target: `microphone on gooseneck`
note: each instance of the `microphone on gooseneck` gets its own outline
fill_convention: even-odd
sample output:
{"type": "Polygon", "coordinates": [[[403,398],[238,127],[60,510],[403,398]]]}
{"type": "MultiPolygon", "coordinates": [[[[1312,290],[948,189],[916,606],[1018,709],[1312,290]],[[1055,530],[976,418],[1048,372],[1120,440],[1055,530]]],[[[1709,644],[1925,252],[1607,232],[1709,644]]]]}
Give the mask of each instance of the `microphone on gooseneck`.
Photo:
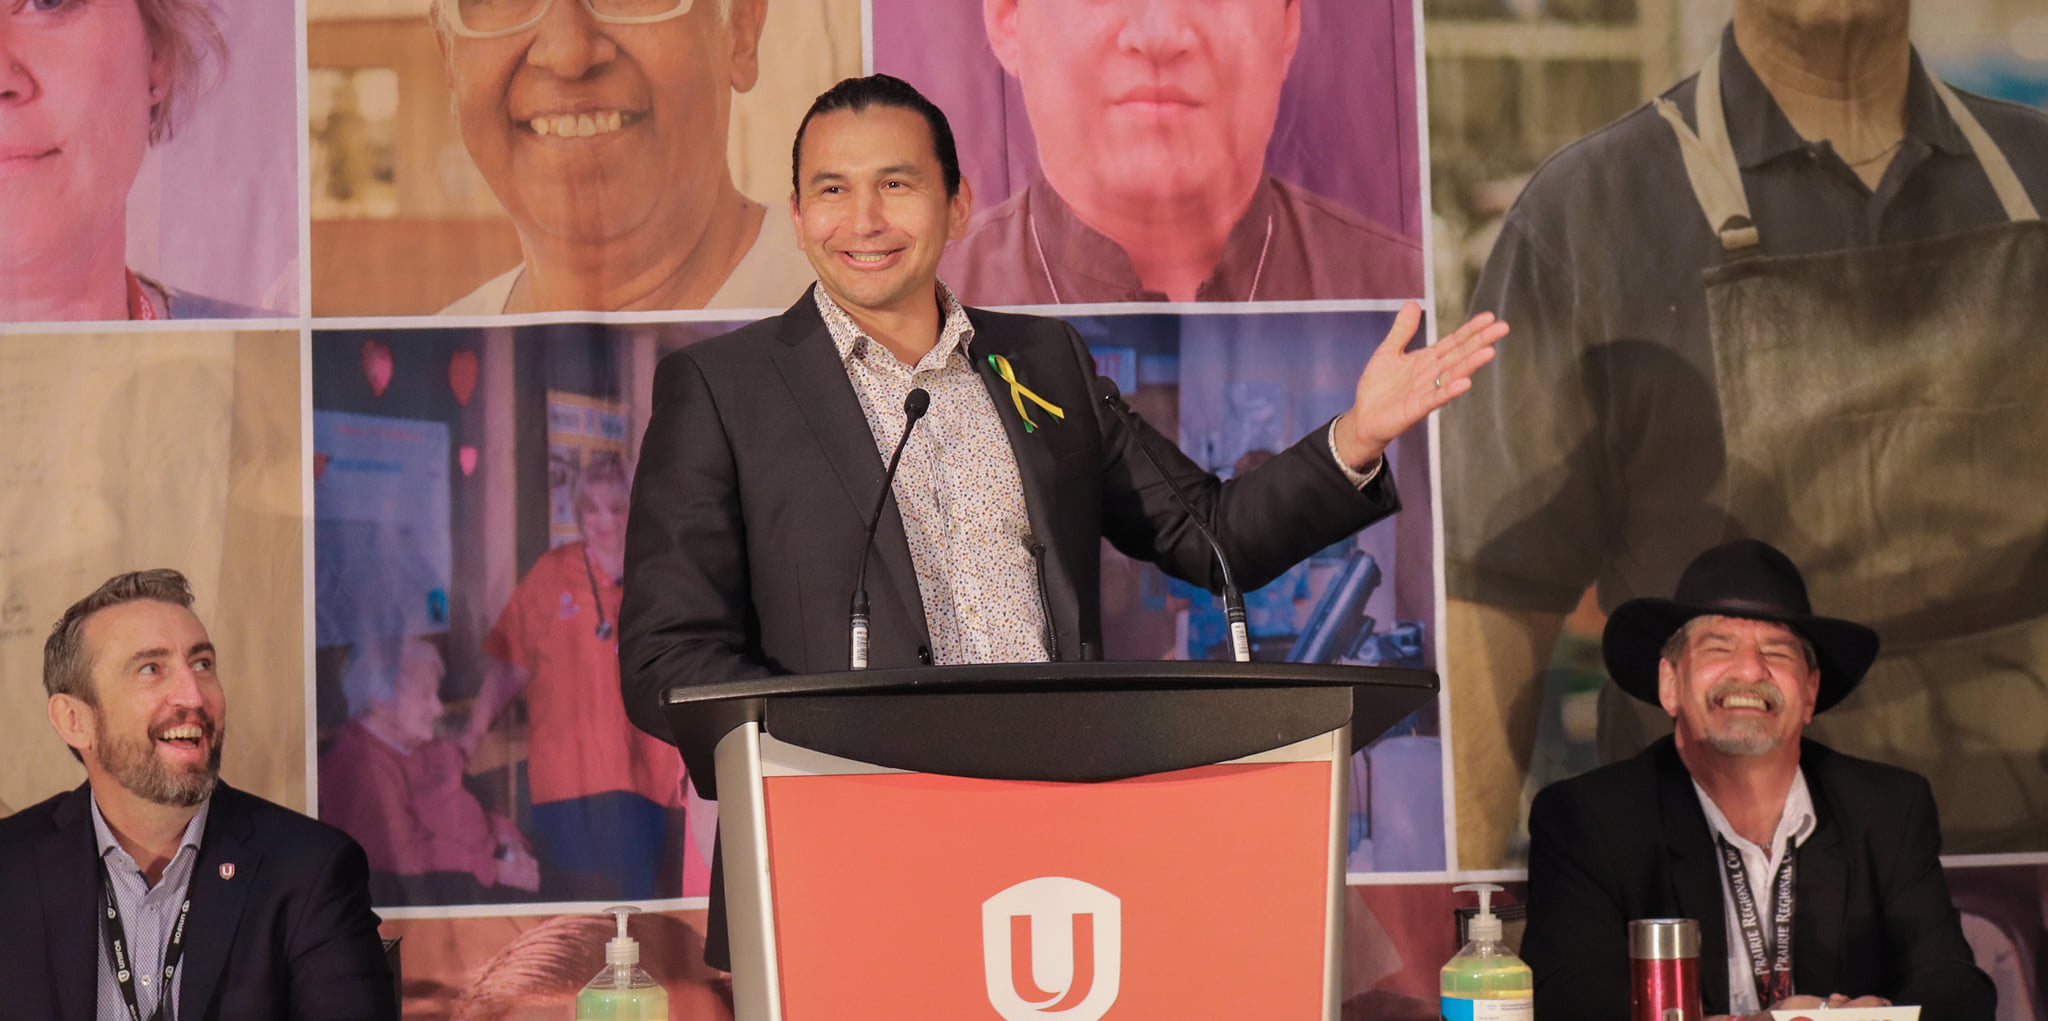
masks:
{"type": "Polygon", "coordinates": [[[1230,564],[1220,543],[1178,482],[1144,441],[1148,431],[1140,427],[1134,414],[1128,408],[1114,383],[1104,377],[1097,377],[1097,387],[1103,404],[1122,421],[1140,453],[1167,483],[1174,498],[1210,545],[1220,568],[1223,580],[1222,591],[1233,657],[1236,662],[1250,662],[1250,655],[1247,618],[1242,592],[1235,583],[1230,564]]]}
{"type": "Polygon", "coordinates": [[[874,508],[867,523],[850,610],[851,647],[850,670],[867,669],[869,645],[869,602],[865,587],[865,574],[878,525],[904,450],[913,427],[929,408],[930,396],[923,388],[915,388],[909,392],[904,403],[905,424],[887,467],[874,508]]]}

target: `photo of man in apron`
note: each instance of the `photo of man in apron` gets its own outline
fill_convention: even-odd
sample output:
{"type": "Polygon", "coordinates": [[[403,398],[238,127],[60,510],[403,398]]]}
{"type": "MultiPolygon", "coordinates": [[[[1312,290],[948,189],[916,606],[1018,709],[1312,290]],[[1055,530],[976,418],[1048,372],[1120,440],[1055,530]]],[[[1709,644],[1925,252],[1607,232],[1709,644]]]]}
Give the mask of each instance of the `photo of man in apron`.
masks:
{"type": "MultiPolygon", "coordinates": [[[[2048,391],[2048,357],[2037,336],[2048,316],[2048,115],[1954,91],[1924,68],[1908,37],[1908,0],[1735,0],[1733,23],[1697,77],[1552,156],[1517,200],[1481,277],[1471,306],[1515,321],[1519,343],[1502,346],[1499,369],[1444,418],[1448,671],[1463,867],[1486,867],[1507,845],[1534,736],[1542,673],[1564,616],[1591,584],[1602,610],[1673,585],[1689,551],[1741,536],[1768,540],[1805,567],[1813,598],[1878,628],[1886,650],[1855,697],[1815,726],[1815,737],[1845,752],[1922,771],[1933,781],[1949,854],[2048,850],[2048,391]]],[[[1666,728],[1609,687],[1601,699],[1602,758],[1630,755],[1666,728]]]]}

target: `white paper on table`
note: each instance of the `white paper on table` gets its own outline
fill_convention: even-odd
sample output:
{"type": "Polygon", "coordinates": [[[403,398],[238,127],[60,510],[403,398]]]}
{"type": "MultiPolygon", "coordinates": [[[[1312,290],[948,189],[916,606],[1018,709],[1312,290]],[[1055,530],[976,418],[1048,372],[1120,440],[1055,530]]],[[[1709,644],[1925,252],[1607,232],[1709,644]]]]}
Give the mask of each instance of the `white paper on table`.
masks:
{"type": "Polygon", "coordinates": [[[1771,1011],[1774,1021],[1918,1021],[1921,1010],[1920,1006],[1897,1005],[1888,1007],[1856,1008],[1807,1008],[1771,1011]]]}

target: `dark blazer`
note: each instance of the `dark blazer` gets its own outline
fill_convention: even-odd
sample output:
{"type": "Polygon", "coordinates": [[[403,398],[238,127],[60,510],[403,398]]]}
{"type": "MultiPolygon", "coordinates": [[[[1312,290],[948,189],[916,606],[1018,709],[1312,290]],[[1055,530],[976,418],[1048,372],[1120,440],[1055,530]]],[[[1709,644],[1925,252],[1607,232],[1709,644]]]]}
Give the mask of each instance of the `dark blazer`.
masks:
{"type": "MultiPolygon", "coordinates": [[[[867,518],[881,492],[885,464],[814,298],[808,292],[786,313],[671,354],[660,363],[632,496],[619,634],[624,700],[632,721],[651,734],[671,740],[659,699],[670,687],[848,667],[848,611],[867,518]]],[[[1033,535],[1046,547],[1044,577],[1056,647],[1064,660],[1100,652],[1100,542],[1105,538],[1129,556],[1157,563],[1169,574],[1216,589],[1221,582],[1210,549],[1133,443],[1145,442],[1211,518],[1242,588],[1253,590],[1316,551],[1397,510],[1398,502],[1388,471],[1360,491],[1339,470],[1321,428],[1251,473],[1220,483],[1147,425],[1133,433],[1104,407],[1088,349],[1073,328],[1056,319],[970,309],[973,364],[987,384],[1017,460],[1033,535]],[[1026,433],[1007,387],[988,363],[990,353],[1007,357],[1018,380],[1066,412],[1063,420],[1033,408],[1037,431],[1026,433]]],[[[931,662],[925,614],[901,518],[891,500],[881,520],[867,579],[871,602],[871,667],[902,667],[931,662]]]]}
{"type": "MultiPolygon", "coordinates": [[[[191,903],[176,1016],[179,1021],[226,1019],[396,1019],[399,1007],[368,896],[366,856],[357,844],[338,830],[221,783],[214,794],[189,889],[191,903]],[[232,879],[220,874],[232,863],[232,879]]],[[[95,1021],[97,991],[99,874],[89,788],[81,786],[0,820],[0,947],[0,1015],[54,1021],[95,1021]]]]}
{"type": "MultiPolygon", "coordinates": [[[[1635,757],[1550,786],[1537,795],[1530,815],[1529,914],[1522,955],[1535,972],[1537,1015],[1577,1021],[1626,1021],[1631,1011],[1626,923],[1636,918],[1694,918],[1700,925],[1699,980],[1706,1014],[1727,1013],[1729,951],[1718,861],[1709,827],[1673,738],[1666,737],[1635,757]]],[[[1816,828],[1799,850],[1795,883],[1794,989],[1803,995],[1878,995],[1899,1003],[1922,1005],[1925,1021],[1986,1021],[1993,1017],[1996,990],[1974,963],[1938,861],[1940,839],[1933,796],[1925,778],[1903,769],[1846,756],[1806,740],[1800,762],[1815,806],[1816,828]]]]}
{"type": "MultiPolygon", "coordinates": [[[[664,740],[674,740],[661,711],[661,696],[671,687],[849,667],[848,611],[867,521],[881,490],[886,466],[814,297],[808,291],[787,313],[672,353],[660,362],[632,495],[619,632],[623,699],[633,723],[664,740]]],[[[1383,470],[1362,492],[1338,468],[1321,428],[1252,472],[1226,483],[1203,470],[1148,425],[1129,430],[1099,400],[1106,389],[1079,334],[1060,320],[970,309],[972,363],[989,388],[1018,465],[1032,535],[1046,547],[1042,577],[1055,648],[1065,660],[1100,656],[1100,547],[1105,538],[1127,555],[1157,563],[1169,574],[1217,589],[1221,581],[1211,550],[1134,443],[1146,443],[1203,511],[1229,553],[1235,578],[1245,590],[1256,589],[1300,560],[1399,508],[1390,473],[1383,470]],[[1026,432],[1007,387],[987,361],[991,353],[1005,356],[1019,381],[1066,412],[1060,420],[1034,407],[1035,432],[1026,432]]],[[[884,508],[867,577],[871,608],[870,667],[905,667],[932,663],[926,619],[902,520],[892,499],[884,508]]],[[[727,968],[720,862],[715,855],[706,960],[727,968]]],[[[708,749],[685,749],[694,784],[713,798],[708,749]]]]}

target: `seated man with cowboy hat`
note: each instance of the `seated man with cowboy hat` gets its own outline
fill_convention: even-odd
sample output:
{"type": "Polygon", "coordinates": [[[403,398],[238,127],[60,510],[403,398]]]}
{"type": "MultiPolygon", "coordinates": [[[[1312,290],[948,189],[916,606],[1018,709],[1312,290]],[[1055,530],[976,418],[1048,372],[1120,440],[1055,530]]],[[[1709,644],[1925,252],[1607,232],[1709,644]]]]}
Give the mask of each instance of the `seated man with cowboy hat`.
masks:
{"type": "Polygon", "coordinates": [[[1536,797],[1530,816],[1529,921],[1522,953],[1535,972],[1537,1015],[1587,1021],[1630,1017],[1629,920],[1688,917],[1699,921],[1699,984],[1706,1014],[1768,1017],[1767,1009],[1919,1004],[1925,1021],[1989,1021],[1996,1001],[1992,983],[1975,965],[1941,871],[1936,810],[1927,782],[1915,773],[1833,752],[1800,736],[1810,720],[1851,693],[1876,655],[1879,639],[1869,627],[1813,614],[1801,574],[1783,552],[1750,539],[1709,549],[1687,567],[1672,599],[1638,598],[1618,606],[1605,627],[1602,650],[1609,674],[1628,694],[1663,707],[1676,731],[1635,757],[1550,786],[1536,797]]]}

